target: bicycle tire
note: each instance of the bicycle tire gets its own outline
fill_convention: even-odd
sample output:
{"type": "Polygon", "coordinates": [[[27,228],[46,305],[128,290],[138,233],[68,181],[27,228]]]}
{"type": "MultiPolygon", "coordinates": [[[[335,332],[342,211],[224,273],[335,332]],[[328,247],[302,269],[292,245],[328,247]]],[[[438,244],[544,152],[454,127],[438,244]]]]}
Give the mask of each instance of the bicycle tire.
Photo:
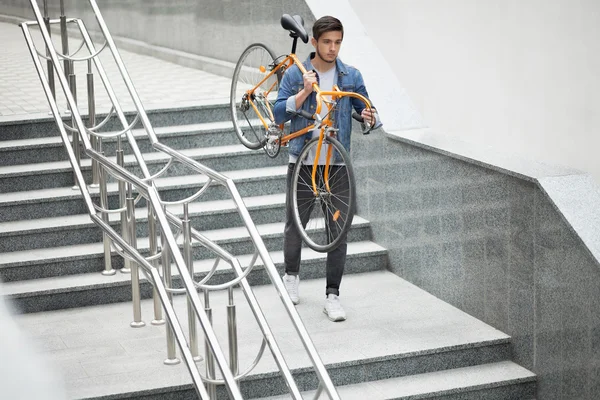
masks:
{"type": "MultiPolygon", "coordinates": [[[[248,89],[253,88],[274,68],[275,55],[265,44],[256,43],[247,47],[239,58],[233,73],[230,95],[230,109],[235,133],[242,144],[251,149],[258,149],[264,146],[267,141],[267,130],[261,122],[255,110],[244,97],[248,89]]],[[[269,124],[275,123],[267,109],[273,110],[274,105],[281,78],[281,73],[276,73],[259,87],[265,90],[271,88],[270,95],[266,98],[260,93],[252,92],[253,101],[264,120],[269,124]]]]}
{"type": "MultiPolygon", "coordinates": [[[[315,195],[312,185],[312,163],[310,159],[311,153],[317,146],[319,138],[313,138],[303,149],[297,159],[293,170],[290,191],[293,220],[303,240],[307,246],[318,252],[327,252],[336,248],[347,234],[351,226],[355,211],[355,205],[356,199],[354,174],[349,154],[340,142],[331,137],[324,137],[324,144],[333,146],[332,156],[335,160],[335,153],[339,154],[343,165],[330,165],[330,171],[329,182],[331,191],[327,191],[325,184],[325,166],[319,164],[316,177],[317,191],[315,195]]],[[[324,145],[320,151],[325,151],[324,145]]]]}

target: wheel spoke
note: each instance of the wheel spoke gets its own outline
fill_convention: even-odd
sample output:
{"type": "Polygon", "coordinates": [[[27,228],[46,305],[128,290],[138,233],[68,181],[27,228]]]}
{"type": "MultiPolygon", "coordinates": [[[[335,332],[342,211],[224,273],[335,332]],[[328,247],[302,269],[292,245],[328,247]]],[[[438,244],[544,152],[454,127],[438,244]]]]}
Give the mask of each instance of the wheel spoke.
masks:
{"type": "Polygon", "coordinates": [[[274,59],[273,53],[262,45],[256,44],[247,48],[240,58],[233,75],[230,97],[231,113],[235,131],[241,143],[252,149],[263,147],[267,139],[267,131],[260,119],[261,118],[269,124],[272,122],[272,112],[274,104],[274,99],[278,90],[278,79],[275,73],[259,86],[257,86],[268,74],[274,59]],[[255,92],[250,94],[252,103],[256,106],[256,110],[249,104],[249,100],[244,100],[248,90],[255,88],[255,92]],[[272,90],[267,98],[261,93],[272,90]]]}
{"type": "Polygon", "coordinates": [[[339,142],[327,139],[327,144],[333,146],[333,152],[341,155],[342,162],[346,165],[330,165],[328,175],[329,182],[325,182],[325,165],[317,165],[315,181],[317,192],[313,195],[312,166],[309,162],[309,158],[314,157],[315,150],[318,144],[318,139],[313,139],[305,147],[297,159],[292,178],[293,190],[293,217],[302,237],[308,246],[318,251],[329,251],[339,244],[346,234],[350,227],[353,215],[354,203],[353,179],[351,168],[346,167],[350,162],[349,157],[339,142]],[[301,227],[301,221],[306,221],[305,227],[301,227]]]}

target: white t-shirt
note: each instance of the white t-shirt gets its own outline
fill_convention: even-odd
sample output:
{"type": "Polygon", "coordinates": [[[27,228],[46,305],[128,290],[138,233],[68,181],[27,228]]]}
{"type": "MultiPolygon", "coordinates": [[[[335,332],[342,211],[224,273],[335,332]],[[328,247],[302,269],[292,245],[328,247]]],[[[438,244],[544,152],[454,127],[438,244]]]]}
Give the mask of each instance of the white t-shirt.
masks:
{"type": "MultiPolygon", "coordinates": [[[[330,70],[319,74],[319,86],[322,91],[332,91],[336,82],[337,70],[334,65],[330,70]]],[[[321,148],[318,163],[320,165],[325,165],[328,145],[323,145],[321,148]]],[[[305,162],[308,165],[312,165],[315,159],[316,147],[314,147],[305,162]]],[[[289,109],[294,110],[295,106],[295,96],[291,96],[286,103],[286,108],[289,109]]],[[[323,119],[327,115],[328,109],[327,104],[323,103],[322,104],[320,115],[323,119]]],[[[320,133],[320,129],[312,129],[312,138],[318,137],[320,133]]],[[[294,164],[297,160],[297,156],[289,154],[289,162],[294,164]]],[[[330,96],[324,96],[324,99],[330,100],[330,96]]]]}

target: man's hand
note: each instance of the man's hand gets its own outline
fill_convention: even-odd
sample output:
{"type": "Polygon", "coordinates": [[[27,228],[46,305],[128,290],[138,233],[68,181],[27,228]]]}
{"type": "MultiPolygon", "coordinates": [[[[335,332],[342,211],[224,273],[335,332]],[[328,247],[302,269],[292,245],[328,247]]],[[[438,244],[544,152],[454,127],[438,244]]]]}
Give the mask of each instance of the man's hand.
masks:
{"type": "Polygon", "coordinates": [[[305,100],[308,98],[313,91],[313,84],[317,82],[317,75],[315,71],[309,71],[303,75],[303,80],[304,88],[295,95],[296,106],[296,110],[300,109],[305,100]]]}
{"type": "Polygon", "coordinates": [[[309,71],[303,75],[304,91],[307,93],[312,93],[313,89],[313,83],[317,83],[317,79],[316,74],[314,71],[309,71]]]}
{"type": "Polygon", "coordinates": [[[372,126],[374,125],[376,121],[375,117],[376,111],[374,108],[366,108],[361,112],[361,116],[364,120],[364,123],[369,125],[367,126],[372,126]]]}

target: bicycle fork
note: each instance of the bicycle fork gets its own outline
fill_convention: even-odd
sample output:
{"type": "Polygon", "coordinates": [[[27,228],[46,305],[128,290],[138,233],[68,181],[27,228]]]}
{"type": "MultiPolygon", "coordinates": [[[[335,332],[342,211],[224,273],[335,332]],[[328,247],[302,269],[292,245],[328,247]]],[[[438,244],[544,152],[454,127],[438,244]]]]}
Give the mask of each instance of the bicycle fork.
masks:
{"type": "MultiPolygon", "coordinates": [[[[327,132],[329,137],[329,133],[334,133],[338,131],[338,129],[328,127],[321,130],[316,150],[315,159],[313,163],[312,174],[311,173],[313,192],[315,197],[319,196],[319,192],[317,186],[317,176],[318,162],[323,143],[327,132]]],[[[333,146],[328,146],[325,164],[323,174],[324,183],[327,194],[332,195],[329,183],[329,173],[331,166],[330,161],[332,160],[333,146]]],[[[341,213],[339,209],[334,212],[332,217],[333,221],[337,221],[341,213]]]]}

